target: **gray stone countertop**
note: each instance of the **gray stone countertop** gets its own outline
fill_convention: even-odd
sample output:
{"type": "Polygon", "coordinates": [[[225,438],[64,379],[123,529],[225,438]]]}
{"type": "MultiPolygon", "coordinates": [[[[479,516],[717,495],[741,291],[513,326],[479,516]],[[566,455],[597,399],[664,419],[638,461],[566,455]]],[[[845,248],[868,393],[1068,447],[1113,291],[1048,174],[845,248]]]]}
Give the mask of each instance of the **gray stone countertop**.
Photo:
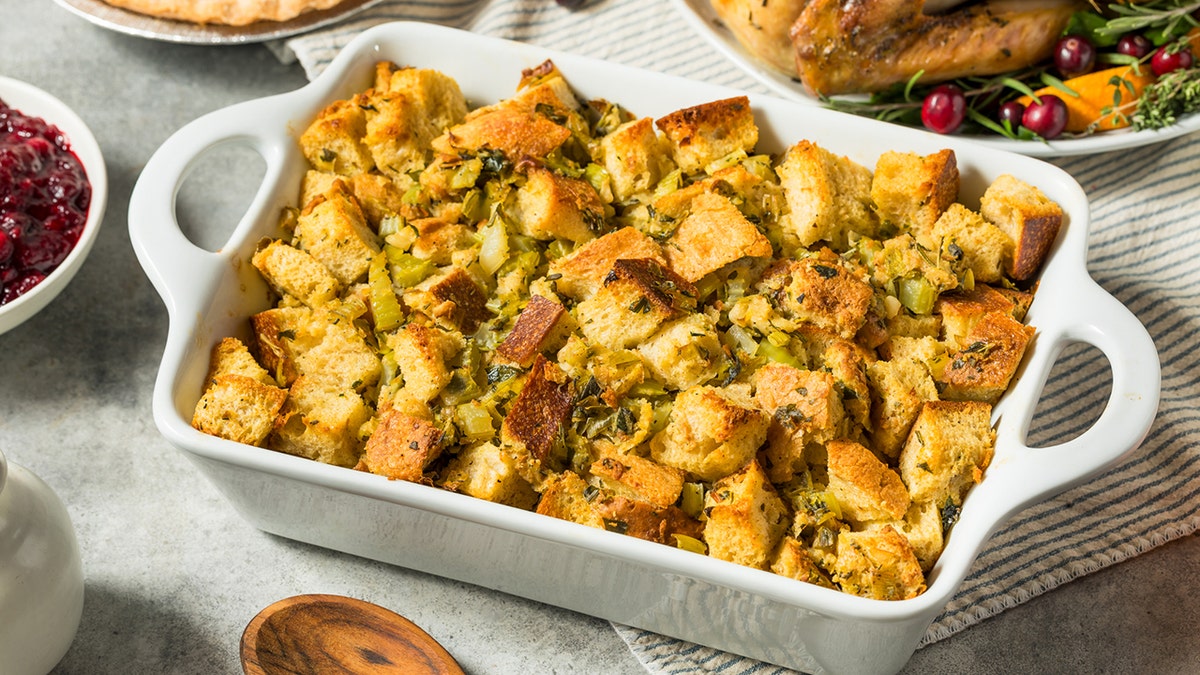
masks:
{"type": "MultiPolygon", "coordinates": [[[[87,591],[83,616],[76,640],[55,673],[237,673],[240,634],[257,611],[277,600],[300,593],[337,593],[369,599],[408,617],[431,633],[472,673],[645,673],[606,621],[512,596],[267,535],[247,524],[185,458],[159,435],[151,418],[150,395],[166,334],[167,312],[133,256],[125,216],[132,187],[149,156],[173,131],[204,113],[240,101],[299,88],[306,82],[299,66],[282,64],[262,45],[198,47],[135,38],[96,27],[46,0],[4,3],[0,15],[0,74],[32,83],[65,101],[91,126],[105,155],[110,179],[109,205],[100,237],[83,269],[63,294],[38,316],[0,339],[0,445],[10,461],[25,466],[49,483],[68,506],[81,546],[87,591]]],[[[1189,537],[1052,591],[915,654],[906,673],[1072,672],[1200,673],[1200,539],[1189,537]]],[[[180,218],[232,225],[252,195],[256,155],[218,152],[185,185],[179,204],[180,218]]]]}

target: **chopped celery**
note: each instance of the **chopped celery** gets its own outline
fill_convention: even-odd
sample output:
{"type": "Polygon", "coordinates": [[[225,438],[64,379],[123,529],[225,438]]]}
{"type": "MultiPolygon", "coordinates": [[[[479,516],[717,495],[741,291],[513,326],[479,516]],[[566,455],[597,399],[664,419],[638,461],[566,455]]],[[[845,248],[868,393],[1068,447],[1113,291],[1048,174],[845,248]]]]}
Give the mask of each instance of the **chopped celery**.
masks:
{"type": "Polygon", "coordinates": [[[589,163],[584,171],[584,177],[592,186],[605,202],[611,202],[613,197],[609,173],[604,167],[594,163],[589,163]]]}
{"type": "Polygon", "coordinates": [[[488,214],[487,200],[482,190],[476,188],[472,188],[466,192],[463,198],[462,205],[462,213],[465,218],[474,223],[481,221],[487,218],[488,214]]]}
{"type": "Polygon", "coordinates": [[[404,319],[403,312],[397,299],[388,274],[388,261],[385,253],[381,252],[373,257],[368,272],[368,282],[370,293],[371,308],[376,330],[382,332],[394,330],[404,319]]]}
{"type": "Polygon", "coordinates": [[[705,173],[711,175],[722,169],[739,164],[748,157],[744,149],[739,148],[723,157],[711,162],[704,167],[705,173]]]}
{"type": "Polygon", "coordinates": [[[691,552],[703,555],[707,553],[707,547],[705,543],[699,540],[689,536],[676,533],[672,534],[676,542],[676,546],[681,549],[691,552]]]}
{"type": "Polygon", "coordinates": [[[479,230],[480,242],[479,263],[487,274],[493,274],[502,266],[509,256],[509,239],[502,222],[498,219],[494,219],[479,230]]]}
{"type": "Polygon", "coordinates": [[[455,410],[455,424],[463,436],[472,441],[486,441],[494,437],[495,433],[494,421],[487,407],[477,401],[473,400],[457,406],[455,410]]]}
{"type": "Polygon", "coordinates": [[[667,392],[663,384],[654,380],[646,380],[636,384],[628,392],[630,396],[661,396],[666,394],[667,392]]]}
{"type": "Polygon", "coordinates": [[[898,298],[902,305],[915,314],[922,315],[927,315],[931,313],[937,296],[937,292],[931,283],[923,277],[919,276],[914,278],[902,278],[897,281],[898,298]]]}
{"type": "Polygon", "coordinates": [[[804,365],[784,346],[778,346],[768,340],[762,340],[758,345],[755,355],[761,356],[771,361],[799,368],[804,368],[804,365]]]}
{"type": "Polygon", "coordinates": [[[758,347],[758,343],[756,341],[747,330],[735,324],[730,326],[727,330],[726,333],[740,350],[749,355],[754,355],[758,347]]]}
{"type": "Polygon", "coordinates": [[[409,288],[421,282],[432,274],[435,266],[431,261],[418,258],[408,253],[388,254],[392,283],[401,288],[409,288]]]}
{"type": "Polygon", "coordinates": [[[654,196],[656,199],[672,193],[682,187],[682,173],[678,168],[668,174],[658,182],[654,190],[654,196]]]}
{"type": "Polygon", "coordinates": [[[548,259],[553,260],[563,257],[572,252],[573,248],[572,242],[561,239],[555,239],[547,246],[546,251],[548,259]]]}
{"type": "MultiPolygon", "coordinates": [[[[393,248],[400,252],[407,252],[419,237],[419,233],[416,228],[409,224],[401,218],[397,217],[400,223],[395,229],[384,236],[385,245],[393,248]]],[[[381,223],[381,235],[383,232],[383,226],[381,223]]]]}
{"type": "Polygon", "coordinates": [[[685,482],[682,487],[681,495],[680,508],[689,516],[693,518],[697,518],[701,515],[704,504],[705,489],[702,483],[685,482]]]}
{"type": "Polygon", "coordinates": [[[450,188],[456,190],[460,190],[474,187],[482,171],[483,164],[481,160],[477,158],[472,158],[462,162],[451,177],[449,181],[450,188]]]}

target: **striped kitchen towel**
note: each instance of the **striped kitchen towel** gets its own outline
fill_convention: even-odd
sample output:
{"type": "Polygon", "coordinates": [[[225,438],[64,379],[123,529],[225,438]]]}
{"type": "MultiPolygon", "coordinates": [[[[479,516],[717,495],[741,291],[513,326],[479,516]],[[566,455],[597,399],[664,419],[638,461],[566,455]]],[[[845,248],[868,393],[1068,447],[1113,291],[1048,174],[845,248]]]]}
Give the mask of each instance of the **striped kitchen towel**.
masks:
{"type": "MultiPolygon", "coordinates": [[[[1148,328],[1159,349],[1163,368],[1161,411],[1144,445],[1123,463],[1083,485],[1018,514],[990,540],[956,597],[930,627],[922,644],[937,641],[1059,585],[1195,531],[1200,523],[1200,428],[1200,354],[1194,338],[1200,324],[1200,242],[1200,219],[1195,209],[1196,176],[1200,176],[1200,134],[1130,151],[1055,160],[1084,186],[1093,207],[1088,268],[1097,282],[1132,310],[1148,328]]],[[[279,55],[299,60],[309,77],[315,77],[347,42],[368,26],[395,20],[427,21],[760,93],[766,89],[696,35],[672,4],[639,0],[591,0],[572,12],[549,0],[388,0],[333,28],[299,36],[273,46],[279,55]]],[[[1031,431],[1030,445],[1060,443],[1087,428],[1106,402],[1110,385],[1107,361],[1092,347],[1066,349],[1048,382],[1031,431]]],[[[615,628],[650,672],[772,673],[785,671],[712,650],[617,624],[615,628]]]]}

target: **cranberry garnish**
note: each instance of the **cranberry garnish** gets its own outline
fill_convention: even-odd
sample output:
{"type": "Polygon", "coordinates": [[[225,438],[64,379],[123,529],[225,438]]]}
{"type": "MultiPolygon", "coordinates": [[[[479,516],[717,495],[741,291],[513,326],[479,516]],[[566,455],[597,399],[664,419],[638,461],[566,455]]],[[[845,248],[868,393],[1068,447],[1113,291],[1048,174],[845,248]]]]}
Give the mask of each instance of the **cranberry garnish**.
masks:
{"type": "Polygon", "coordinates": [[[1151,41],[1143,35],[1137,34],[1126,34],[1120,38],[1116,46],[1116,50],[1118,53],[1134,57],[1140,59],[1149,54],[1153,49],[1153,45],[1151,41]]]}
{"type": "Polygon", "coordinates": [[[997,117],[1001,123],[1007,121],[1012,129],[1014,130],[1021,125],[1023,116],[1026,108],[1023,104],[1017,101],[1010,101],[1000,105],[997,117]]]}
{"type": "Polygon", "coordinates": [[[1186,47],[1177,51],[1169,51],[1165,46],[1157,50],[1151,58],[1151,70],[1158,77],[1177,70],[1190,68],[1193,63],[1192,53],[1186,47]]]}
{"type": "Polygon", "coordinates": [[[3,295],[0,299],[0,304],[5,304],[25,294],[39,283],[44,280],[46,275],[37,271],[31,271],[23,274],[14,281],[10,283],[6,282],[3,289],[3,295]]]}
{"type": "Polygon", "coordinates": [[[1056,44],[1053,55],[1055,66],[1064,77],[1074,77],[1088,73],[1094,68],[1096,57],[1096,50],[1090,41],[1080,35],[1069,35],[1060,39],[1056,44]]]}
{"type": "Polygon", "coordinates": [[[1031,131],[1045,139],[1053,139],[1062,133],[1066,126],[1068,118],[1068,110],[1063,100],[1056,95],[1048,94],[1040,97],[1040,103],[1035,101],[1026,108],[1022,118],[1022,125],[1031,131]]]}
{"type": "Polygon", "coordinates": [[[15,250],[15,245],[12,238],[2,230],[0,230],[0,265],[4,265],[8,263],[12,256],[15,250]]]}
{"type": "Polygon", "coordinates": [[[934,88],[924,99],[921,112],[921,119],[925,127],[937,133],[944,134],[952,133],[960,127],[965,119],[966,102],[964,94],[957,86],[950,84],[943,84],[934,88]]]}

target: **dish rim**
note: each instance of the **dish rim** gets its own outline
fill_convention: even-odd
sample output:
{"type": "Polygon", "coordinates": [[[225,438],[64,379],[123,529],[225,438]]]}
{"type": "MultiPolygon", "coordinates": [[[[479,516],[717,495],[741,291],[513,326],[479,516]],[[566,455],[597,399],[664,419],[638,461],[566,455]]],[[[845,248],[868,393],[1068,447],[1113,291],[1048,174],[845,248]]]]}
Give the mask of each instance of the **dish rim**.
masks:
{"type": "MultiPolygon", "coordinates": [[[[1055,158],[1094,154],[1141,147],[1171,140],[1200,130],[1200,112],[1185,116],[1169,128],[1137,131],[1126,129],[1103,132],[1080,138],[1044,141],[1023,141],[994,136],[972,135],[959,135],[955,137],[985,146],[1038,158],[1055,158]]],[[[708,0],[671,0],[686,22],[714,48],[757,82],[767,88],[775,95],[816,107],[824,107],[803,89],[801,84],[763,63],[744,48],[716,15],[708,0]]]]}
{"type": "Polygon", "coordinates": [[[79,239],[73,248],[59,265],[31,290],[11,302],[0,306],[0,334],[14,329],[36,314],[58,296],[82,266],[98,238],[107,204],[108,183],[106,164],[98,142],[89,127],[76,112],[52,94],[28,82],[0,75],[0,100],[24,114],[39,117],[58,128],[66,136],[70,148],[75,154],[83,167],[92,191],[87,217],[79,239]]]}
{"type": "MultiPolygon", "coordinates": [[[[632,561],[650,568],[681,574],[842,619],[888,622],[931,619],[953,597],[990,534],[1015,511],[1027,505],[1034,490],[1067,489],[1069,482],[1023,488],[1018,498],[1001,499],[990,493],[1019,484],[1009,473],[1029,458],[1012,456],[1009,465],[991,468],[1007,478],[988,482],[991,472],[968,496],[959,522],[942,554],[925,592],[910,600],[880,601],[822,588],[763,571],[418,484],[387,481],[379,477],[207,436],[191,428],[185,413],[198,397],[198,392],[189,393],[190,402],[180,403],[180,377],[197,328],[218,303],[212,298],[182,303],[174,295],[166,271],[154,261],[162,252],[143,229],[135,229],[135,213],[171,180],[172,170],[157,171],[159,162],[186,164],[187,159],[167,160],[175,136],[155,153],[139,181],[131,201],[130,234],[141,262],[171,310],[170,331],[154,393],[154,416],[162,434],[181,450],[223,463],[304,481],[371,498],[408,506],[632,561]],[[969,516],[973,529],[955,539],[969,516]],[[985,516],[989,501],[995,509],[985,516]],[[985,497],[975,496],[986,486],[985,497]]],[[[745,92],[538,47],[426,24],[396,22],[371,28],[352,41],[319,77],[297,91],[248,102],[207,115],[178,131],[179,143],[201,146],[200,131],[210,134],[253,111],[296,133],[321,104],[350,89],[350,80],[365,80],[357,70],[404,49],[404,44],[432,40],[443,45],[463,43],[486,54],[504,54],[506,60],[526,60],[530,66],[551,58],[577,90],[585,94],[596,87],[584,73],[605,72],[608,84],[649,81],[671,91],[684,88],[692,98],[675,104],[676,108],[745,92]]],[[[980,158],[1001,159],[1004,166],[1035,170],[1068,196],[1070,221],[1055,246],[1046,271],[1094,286],[1086,271],[1087,200],[1077,182],[1062,170],[1035,159],[982,146],[760,94],[748,93],[757,118],[763,113],[811,115],[826,125],[874,130],[868,137],[903,138],[902,147],[951,148],[974,162],[980,158]]],[[[1017,384],[1026,399],[1021,405],[1001,403],[1008,412],[999,416],[1008,452],[1029,451],[1044,459],[1041,450],[1014,446],[1018,435],[1023,438],[1057,346],[1053,343],[1040,347],[1039,370],[1017,384]]],[[[266,223],[251,231],[255,222],[275,222],[262,199],[256,199],[217,258],[227,268],[245,238],[272,226],[266,223]]],[[[1119,449],[1106,466],[1135,448],[1150,427],[1158,395],[1156,385],[1142,393],[1151,410],[1147,418],[1145,404],[1128,424],[1145,427],[1134,443],[1119,449]]],[[[295,155],[295,149],[269,147],[265,152],[295,155]]],[[[244,135],[245,129],[239,126],[221,132],[244,135]]],[[[262,191],[283,190],[279,184],[268,187],[269,175],[262,191]]],[[[442,69],[461,82],[468,76],[442,69]]],[[[504,80],[515,82],[519,73],[505,73],[504,80]]],[[[1035,298],[1033,312],[1048,303],[1035,298]]],[[[290,133],[281,141],[277,142],[296,144],[290,133]]],[[[438,68],[427,61],[407,64],[438,68]]],[[[646,115],[635,103],[630,109],[646,115]]],[[[658,90],[643,95],[662,96],[658,90]]]]}

